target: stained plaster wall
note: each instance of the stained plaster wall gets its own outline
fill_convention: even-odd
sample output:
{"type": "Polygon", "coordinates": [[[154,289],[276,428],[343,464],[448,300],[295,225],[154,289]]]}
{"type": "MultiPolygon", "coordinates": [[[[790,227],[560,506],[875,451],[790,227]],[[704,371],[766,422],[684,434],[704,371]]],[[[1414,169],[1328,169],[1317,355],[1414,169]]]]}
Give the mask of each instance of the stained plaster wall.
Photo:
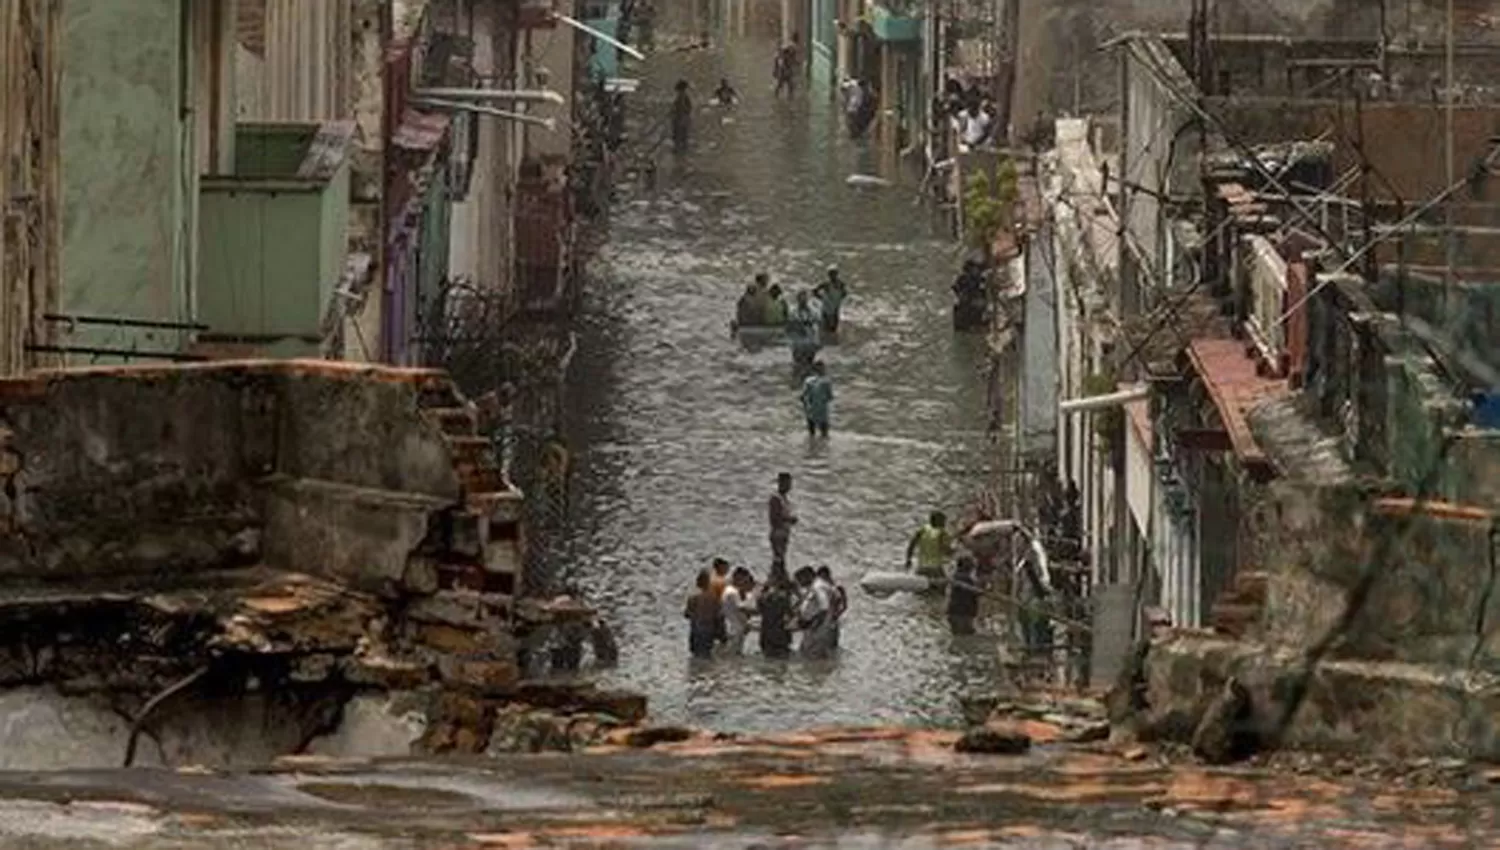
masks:
{"type": "MultiPolygon", "coordinates": [[[[192,318],[190,247],[196,231],[193,218],[196,178],[190,138],[183,125],[183,20],[181,0],[71,0],[63,5],[62,70],[62,272],[61,305],[64,312],[182,321],[192,318]]],[[[158,349],[177,346],[177,335],[170,333],[84,328],[66,335],[67,344],[158,349]]]]}

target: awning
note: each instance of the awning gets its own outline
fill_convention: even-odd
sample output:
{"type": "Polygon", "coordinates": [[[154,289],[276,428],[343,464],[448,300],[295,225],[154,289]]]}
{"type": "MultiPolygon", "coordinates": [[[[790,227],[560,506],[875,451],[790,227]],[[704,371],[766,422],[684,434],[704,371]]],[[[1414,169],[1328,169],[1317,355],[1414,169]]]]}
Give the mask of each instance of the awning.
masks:
{"type": "Polygon", "coordinates": [[[393,134],[392,143],[397,147],[408,150],[421,151],[435,149],[449,129],[451,121],[449,115],[438,113],[430,113],[408,107],[403,113],[401,122],[393,134]]]}
{"type": "Polygon", "coordinates": [[[1247,415],[1250,409],[1266,399],[1282,396],[1292,392],[1284,379],[1266,378],[1258,373],[1257,362],[1245,352],[1244,343],[1231,339],[1193,339],[1186,350],[1194,369],[1202,381],[1217,409],[1236,457],[1244,464],[1267,465],[1269,460],[1254,438],[1249,426],[1247,415]]]}

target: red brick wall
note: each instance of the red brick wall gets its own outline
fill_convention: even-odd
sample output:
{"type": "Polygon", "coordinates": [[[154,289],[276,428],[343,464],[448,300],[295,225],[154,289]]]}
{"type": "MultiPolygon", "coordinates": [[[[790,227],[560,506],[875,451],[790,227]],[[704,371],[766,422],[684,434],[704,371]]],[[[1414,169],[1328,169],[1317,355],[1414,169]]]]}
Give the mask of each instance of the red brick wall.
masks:
{"type": "MultiPolygon", "coordinates": [[[[1366,104],[1362,112],[1363,122],[1357,122],[1353,104],[1319,100],[1288,100],[1276,98],[1212,98],[1209,109],[1243,142],[1251,144],[1314,139],[1329,131],[1336,146],[1335,169],[1341,173],[1359,162],[1354,143],[1363,124],[1364,147],[1378,175],[1372,175],[1371,192],[1378,198],[1391,196],[1386,181],[1402,199],[1423,200],[1445,189],[1445,123],[1443,113],[1429,104],[1403,103],[1366,104]]],[[[1454,109],[1455,169],[1460,176],[1490,149],[1489,138],[1500,134],[1500,106],[1464,106],[1454,109]]],[[[1500,185],[1493,185],[1473,200],[1500,201],[1500,185]]]]}

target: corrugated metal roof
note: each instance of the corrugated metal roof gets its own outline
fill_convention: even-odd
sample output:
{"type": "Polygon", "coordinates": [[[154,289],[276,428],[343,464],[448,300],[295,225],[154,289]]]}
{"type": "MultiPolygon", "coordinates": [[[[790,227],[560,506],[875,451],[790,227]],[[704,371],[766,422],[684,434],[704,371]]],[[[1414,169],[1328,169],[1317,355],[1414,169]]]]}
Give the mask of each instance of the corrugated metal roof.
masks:
{"type": "Polygon", "coordinates": [[[1199,338],[1191,341],[1188,347],[1189,358],[1218,410],[1237,457],[1247,463],[1269,463],[1268,458],[1253,436],[1248,423],[1248,411],[1259,402],[1288,394],[1290,390],[1285,380],[1262,377],[1258,372],[1256,362],[1245,352],[1243,343],[1232,339],[1213,339],[1199,338]]]}

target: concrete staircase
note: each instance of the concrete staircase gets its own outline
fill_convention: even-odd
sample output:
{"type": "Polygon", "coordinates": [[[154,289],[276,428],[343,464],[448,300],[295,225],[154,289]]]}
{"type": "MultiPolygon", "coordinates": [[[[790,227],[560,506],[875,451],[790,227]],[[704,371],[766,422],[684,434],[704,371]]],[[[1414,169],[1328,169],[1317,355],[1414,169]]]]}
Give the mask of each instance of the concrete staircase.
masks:
{"type": "Polygon", "coordinates": [[[1261,624],[1268,595],[1268,573],[1251,570],[1238,572],[1232,583],[1212,606],[1210,613],[1210,624],[1214,631],[1222,635],[1239,639],[1254,636],[1261,624]]]}
{"type": "Polygon", "coordinates": [[[422,416],[438,428],[449,448],[462,488],[464,506],[449,513],[445,552],[437,564],[439,590],[456,590],[484,594],[489,602],[504,609],[508,620],[522,586],[524,534],[521,526],[523,494],[506,480],[488,437],[480,435],[477,413],[446,376],[432,378],[423,387],[418,399],[422,416]]]}

